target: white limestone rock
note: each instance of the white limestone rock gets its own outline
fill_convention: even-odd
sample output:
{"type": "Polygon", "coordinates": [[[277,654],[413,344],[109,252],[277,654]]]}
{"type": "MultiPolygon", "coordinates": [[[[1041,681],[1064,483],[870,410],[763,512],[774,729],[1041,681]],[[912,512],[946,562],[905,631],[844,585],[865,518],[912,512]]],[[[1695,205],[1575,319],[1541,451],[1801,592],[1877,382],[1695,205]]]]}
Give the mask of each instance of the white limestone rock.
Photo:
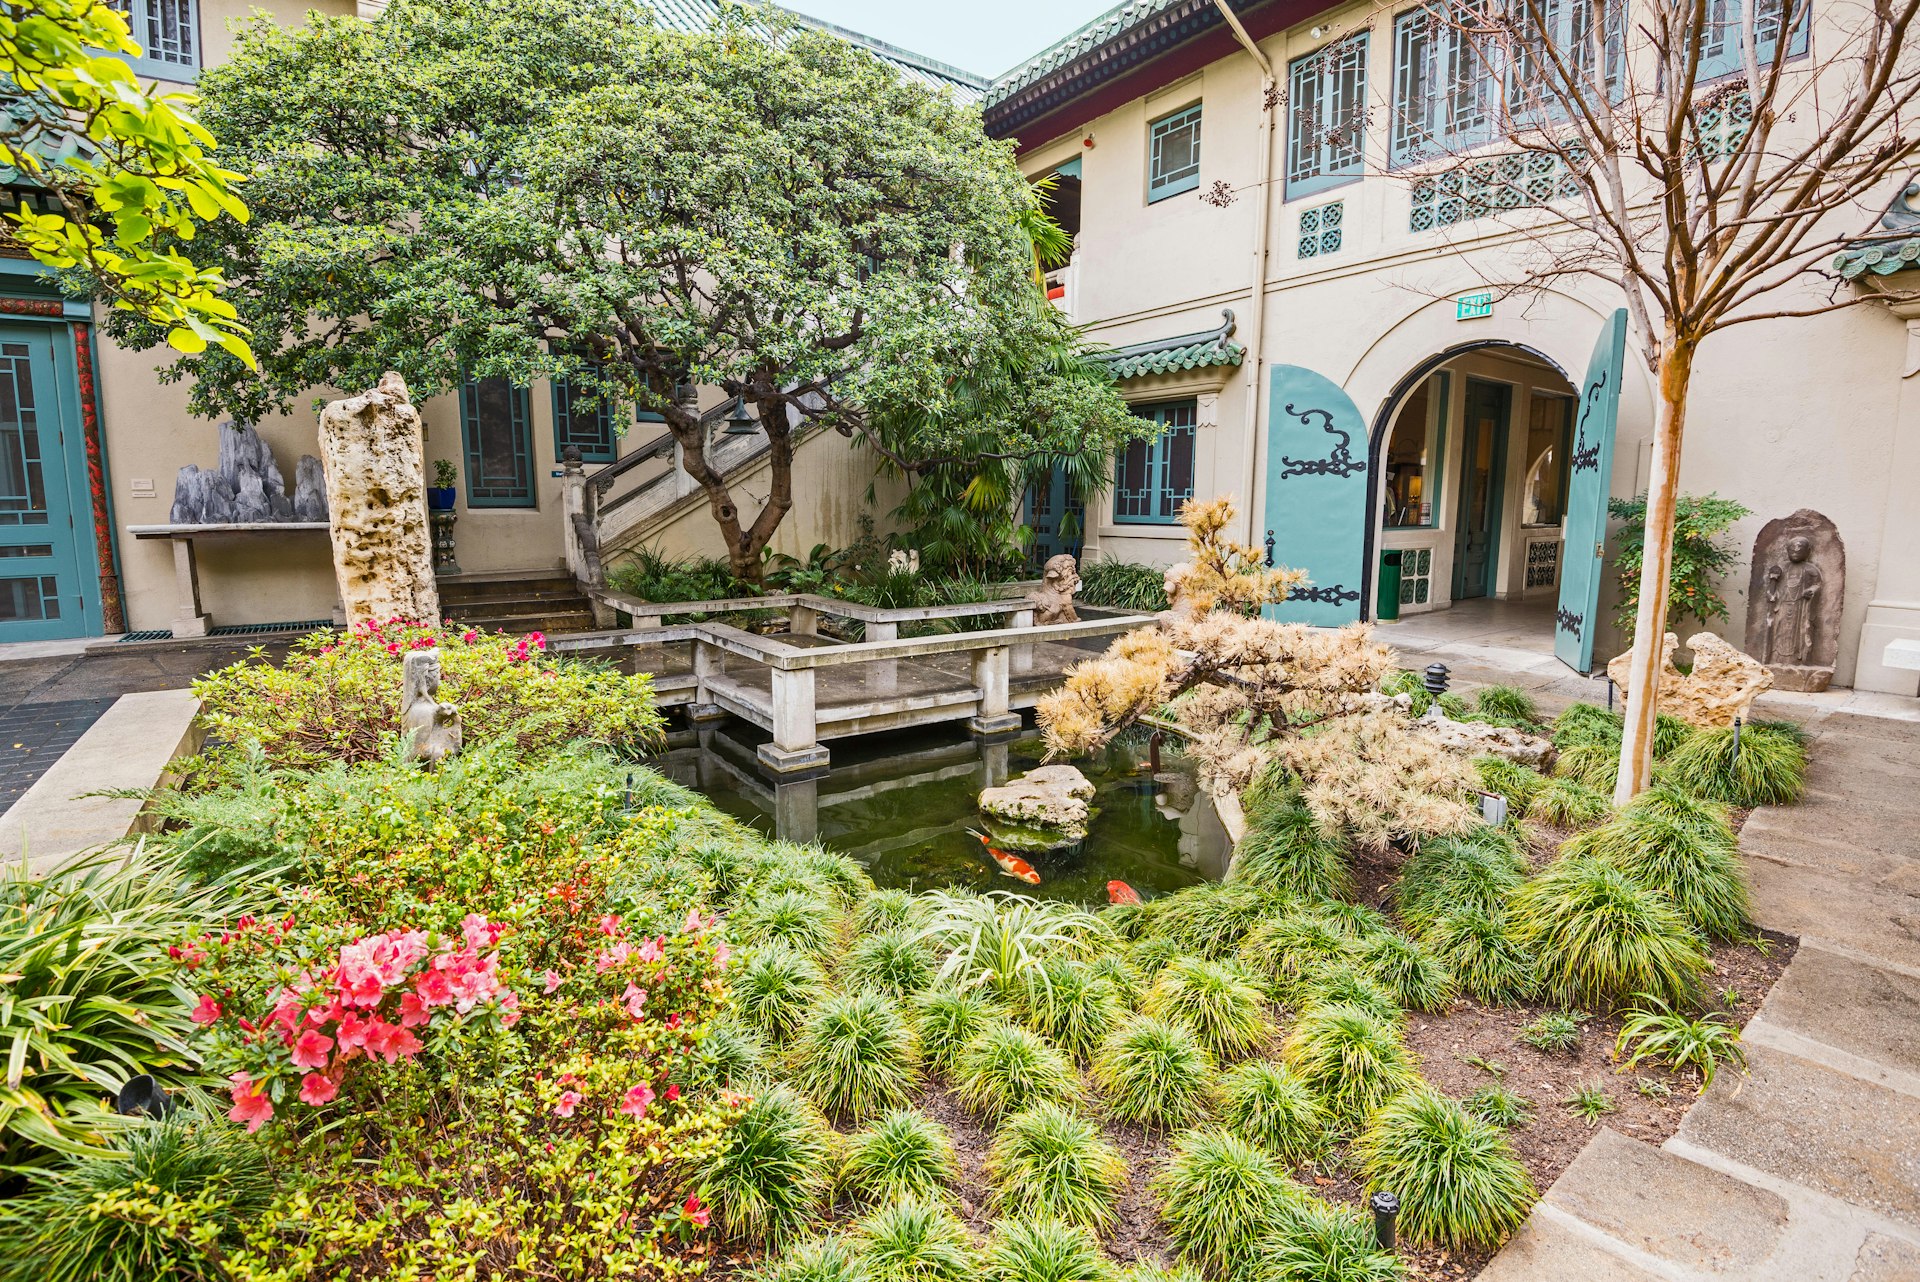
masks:
{"type": "MultiPolygon", "coordinates": [[[[1732,725],[1735,718],[1746,716],[1756,698],[1775,684],[1769,669],[1713,633],[1702,632],[1689,638],[1686,644],[1695,656],[1691,673],[1682,673],[1672,661],[1679,642],[1676,635],[1668,632],[1663,639],[1657,710],[1699,728],[1723,728],[1732,725]]],[[[1627,676],[1631,650],[1610,661],[1606,670],[1624,698],[1632,697],[1627,676]]]]}
{"type": "Polygon", "coordinates": [[[1061,836],[1061,846],[1085,839],[1090,818],[1089,804],[1096,792],[1093,784],[1076,768],[1067,764],[1044,765],[1002,786],[984,789],[978,798],[979,811],[989,819],[1019,828],[1038,829],[1061,836]]]}
{"type": "Polygon", "coordinates": [[[348,625],[395,618],[433,624],[441,618],[425,501],[422,421],[400,374],[388,371],[374,389],[327,405],[320,416],[320,437],[335,570],[348,625]]]}
{"type": "Polygon", "coordinates": [[[1418,729],[1448,750],[1467,756],[1493,755],[1544,772],[1549,770],[1556,756],[1556,751],[1551,741],[1512,728],[1477,722],[1461,722],[1446,717],[1436,701],[1415,724],[1418,729]]]}

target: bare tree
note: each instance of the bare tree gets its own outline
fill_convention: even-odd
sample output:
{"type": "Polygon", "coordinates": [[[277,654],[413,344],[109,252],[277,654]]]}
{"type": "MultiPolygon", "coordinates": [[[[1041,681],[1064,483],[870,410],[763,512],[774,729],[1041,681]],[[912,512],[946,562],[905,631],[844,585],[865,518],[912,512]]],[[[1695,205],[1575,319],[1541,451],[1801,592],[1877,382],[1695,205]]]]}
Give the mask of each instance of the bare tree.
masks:
{"type": "Polygon", "coordinates": [[[1580,278],[1618,289],[1657,391],[1644,555],[1630,670],[1632,684],[1615,801],[1626,802],[1649,783],[1662,640],[1667,617],[1678,479],[1692,374],[1703,342],[1734,325],[1820,314],[1875,299],[1824,273],[1837,251],[1861,237],[1873,213],[1908,176],[1919,150],[1920,45],[1911,36],[1920,0],[1852,0],[1814,10],[1802,0],[1433,0],[1408,74],[1421,76],[1418,117],[1393,119],[1395,158],[1421,176],[1497,140],[1518,159],[1461,198],[1463,217],[1498,216],[1513,240],[1479,268],[1500,292],[1522,294],[1580,278]]]}

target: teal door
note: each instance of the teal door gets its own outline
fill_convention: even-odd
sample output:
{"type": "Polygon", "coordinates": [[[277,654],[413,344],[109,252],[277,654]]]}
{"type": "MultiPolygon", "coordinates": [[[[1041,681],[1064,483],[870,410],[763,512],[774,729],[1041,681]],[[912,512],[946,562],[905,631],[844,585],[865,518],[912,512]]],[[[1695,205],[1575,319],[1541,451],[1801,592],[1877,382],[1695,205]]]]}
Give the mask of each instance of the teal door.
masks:
{"type": "Polygon", "coordinates": [[[1334,627],[1360,619],[1367,529],[1368,430],[1357,406],[1339,386],[1315,371],[1281,364],[1272,368],[1265,524],[1276,564],[1306,570],[1310,582],[1264,613],[1276,620],[1334,627]]]}
{"type": "Polygon", "coordinates": [[[1570,461],[1560,599],[1556,617],[1555,656],[1583,675],[1592,671],[1600,589],[1603,577],[1607,515],[1619,397],[1624,370],[1627,312],[1620,308],[1604,324],[1582,384],[1570,461]]]}
{"type": "Polygon", "coordinates": [[[1084,537],[1084,507],[1073,493],[1065,471],[1056,464],[1043,478],[1038,478],[1030,485],[1025,497],[1024,521],[1033,534],[1029,557],[1035,566],[1042,566],[1053,556],[1065,553],[1080,558],[1084,537]]]}
{"type": "Polygon", "coordinates": [[[1488,597],[1496,591],[1501,518],[1504,495],[1504,468],[1511,402],[1510,386],[1469,379],[1466,387],[1462,471],[1456,527],[1455,560],[1452,595],[1455,600],[1488,597]]]}
{"type": "Polygon", "coordinates": [[[0,324],[0,641],[43,640],[87,635],[87,583],[83,578],[80,543],[86,510],[80,465],[69,457],[80,445],[78,424],[67,422],[73,405],[56,376],[55,341],[67,342],[65,331],[50,327],[0,324]]]}

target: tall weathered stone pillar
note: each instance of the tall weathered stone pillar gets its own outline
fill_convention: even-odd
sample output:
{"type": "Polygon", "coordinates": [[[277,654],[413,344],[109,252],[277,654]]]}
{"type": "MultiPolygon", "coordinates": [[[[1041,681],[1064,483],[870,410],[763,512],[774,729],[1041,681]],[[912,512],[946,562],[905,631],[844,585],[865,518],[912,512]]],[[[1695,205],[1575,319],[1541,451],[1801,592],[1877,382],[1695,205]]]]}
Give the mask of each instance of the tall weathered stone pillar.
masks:
{"type": "Polygon", "coordinates": [[[389,371],[374,389],[327,405],[321,414],[319,433],[326,483],[334,565],[348,625],[394,618],[437,625],[440,613],[425,500],[422,420],[399,373],[389,371]]]}

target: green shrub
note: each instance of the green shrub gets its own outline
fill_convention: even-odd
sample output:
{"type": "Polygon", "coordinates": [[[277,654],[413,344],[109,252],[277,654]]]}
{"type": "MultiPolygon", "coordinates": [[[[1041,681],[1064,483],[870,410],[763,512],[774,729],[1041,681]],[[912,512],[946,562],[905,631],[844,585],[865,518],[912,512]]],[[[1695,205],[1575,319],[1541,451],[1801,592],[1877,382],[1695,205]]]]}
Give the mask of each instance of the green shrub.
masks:
{"type": "Polygon", "coordinates": [[[1681,782],[1686,789],[1708,798],[1741,807],[1796,803],[1803,792],[1807,757],[1799,732],[1783,732],[1773,722],[1742,726],[1737,735],[1732,727],[1698,729],[1666,760],[1664,777],[1681,782]]]}
{"type": "Polygon", "coordinates": [[[1508,803],[1510,817],[1515,818],[1525,815],[1530,805],[1547,781],[1538,771],[1498,756],[1483,755],[1472,759],[1481,790],[1502,796],[1508,803]]]}
{"type": "Polygon", "coordinates": [[[1106,928],[1095,915],[1077,906],[1002,892],[983,894],[943,891],[926,896],[930,912],[919,934],[937,953],[940,980],[962,986],[984,986],[1001,998],[1015,998],[1047,957],[1055,956],[1083,957],[1092,951],[1094,941],[1107,938],[1106,928]]]}
{"type": "Polygon", "coordinates": [[[1379,682],[1379,691],[1393,698],[1405,693],[1411,700],[1411,715],[1417,718],[1425,715],[1433,701],[1433,697],[1425,688],[1422,674],[1406,669],[1395,669],[1379,682]]]}
{"type": "Polygon", "coordinates": [[[648,602],[670,603],[718,600],[758,594],[753,585],[735,579],[725,559],[706,557],[669,558],[655,549],[636,548],[606,570],[609,587],[614,591],[648,602]]]}
{"type": "Polygon", "coordinates": [[[274,1191],[265,1148],[234,1127],[181,1111],[164,1122],[132,1122],[120,1130],[115,1152],[68,1157],[59,1165],[27,1168],[13,1196],[0,1201],[0,1277],[41,1282],[145,1282],[160,1278],[211,1278],[219,1274],[215,1260],[222,1240],[231,1243],[240,1224],[266,1204],[274,1191]]]}
{"type": "Polygon", "coordinates": [[[803,1025],[792,1052],[791,1080],[826,1112],[837,1117],[859,1119],[908,1102],[918,1085],[919,1053],[914,1033],[893,1002],[874,994],[831,995],[822,1000],[803,1025]]]}
{"type": "Polygon", "coordinates": [[[1511,1130],[1527,1124],[1532,1118],[1533,1103],[1501,1085],[1489,1084],[1478,1089],[1462,1102],[1462,1107],[1472,1116],[1505,1130],[1511,1130]]]}
{"type": "Polygon", "coordinates": [[[957,1177],[957,1157],[946,1127],[912,1109],[897,1109],[884,1114],[846,1139],[839,1182],[858,1202],[877,1203],[901,1196],[941,1198],[957,1177]]]}
{"type": "Polygon", "coordinates": [[[760,895],[746,901],[730,913],[728,923],[731,935],[746,944],[782,944],[820,963],[828,963],[840,946],[840,912],[825,896],[805,890],[786,889],[760,895]]]}
{"type": "Polygon", "coordinates": [[[1414,1089],[1380,1108],[1355,1148],[1370,1189],[1393,1191],[1401,1201],[1399,1228],[1409,1241],[1440,1244],[1453,1248],[1496,1245],[1525,1218],[1538,1193],[1501,1131],[1428,1089],[1414,1089]]]}
{"type": "Polygon", "coordinates": [[[1640,886],[1612,865],[1589,857],[1563,857],[1537,875],[1515,894],[1508,921],[1515,941],[1534,958],[1542,987],[1555,1002],[1605,1009],[1635,993],[1649,993],[1668,1001],[1690,997],[1707,965],[1705,948],[1663,896],[1640,886]]]}
{"type": "Polygon", "coordinates": [[[1238,1278],[1252,1274],[1258,1268],[1261,1246],[1289,1208],[1295,1207],[1305,1194],[1287,1178],[1276,1157],[1223,1130],[1190,1131],[1178,1137],[1167,1165],[1151,1182],[1173,1245],[1181,1260],[1219,1278],[1238,1278]]]}
{"type": "Polygon", "coordinates": [[[1251,1061],[1237,1066],[1225,1074],[1215,1087],[1220,1120],[1226,1130],[1273,1154],[1287,1167],[1295,1167],[1320,1155],[1328,1145],[1330,1120],[1317,1094],[1285,1065],[1262,1061],[1251,1061]]]}
{"type": "Polygon", "coordinates": [[[933,954],[923,941],[898,931],[890,931],[861,937],[847,953],[842,964],[842,979],[850,990],[873,991],[895,999],[910,997],[928,986],[933,979],[935,966],[933,954]]]}
{"type": "MultiPolygon", "coordinates": [[[[1704,496],[1679,495],[1674,510],[1666,617],[1661,631],[1677,631],[1680,620],[1691,616],[1706,624],[1729,617],[1727,605],[1716,589],[1722,574],[1738,561],[1738,552],[1724,536],[1731,526],[1752,513],[1743,504],[1710,493],[1704,496]]],[[[1615,623],[1630,642],[1636,626],[1647,520],[1647,494],[1628,499],[1612,498],[1608,500],[1609,517],[1620,522],[1617,551],[1613,562],[1620,594],[1615,623]]]]}
{"type": "Polygon", "coordinates": [[[1538,728],[1542,720],[1536,703],[1525,691],[1515,686],[1496,684],[1481,688],[1477,693],[1475,701],[1475,713],[1480,720],[1526,730],[1530,732],[1538,728]]]}
{"type": "Polygon", "coordinates": [[[780,943],[753,950],[735,974],[731,994],[742,1021],[769,1038],[784,1040],[796,1031],[822,993],[826,984],[822,971],[811,958],[780,943]]]}
{"type": "Polygon", "coordinates": [[[701,1195],[710,1206],[714,1220],[728,1236],[758,1243],[778,1244],[812,1224],[829,1189],[833,1134],[813,1106],[787,1086],[776,1086],[756,1096],[728,1130],[724,1149],[702,1178],[701,1195]]]}
{"type": "Polygon", "coordinates": [[[1075,1058],[1086,1059],[1125,1014],[1126,1004],[1112,980],[1097,972],[1091,964],[1069,958],[1054,958],[1044,962],[1037,976],[1030,981],[1023,1001],[1029,1026],[1075,1058]]]}
{"type": "Polygon", "coordinates": [[[1393,1253],[1379,1248],[1370,1219],[1343,1207],[1331,1206],[1309,1195],[1287,1209],[1280,1218],[1278,1229],[1259,1252],[1262,1263],[1261,1282],[1394,1282],[1403,1276],[1400,1263],[1393,1253]]]}
{"type": "Polygon", "coordinates": [[[785,870],[796,879],[796,885],[834,898],[840,908],[850,909],[863,902],[877,890],[863,866],[851,857],[815,846],[783,842],[770,842],[766,844],[768,861],[785,870]]]}
{"type": "Polygon", "coordinates": [[[1461,990],[1484,1004],[1496,1004],[1525,999],[1536,990],[1538,981],[1531,954],[1512,937],[1504,910],[1488,912],[1469,906],[1439,918],[1424,934],[1423,943],[1451,970],[1461,990]]]}
{"type": "Polygon", "coordinates": [[[730,1019],[713,1025],[698,1047],[699,1074],[697,1080],[701,1084],[714,1087],[725,1087],[745,1082],[759,1073],[768,1060],[768,1049],[764,1038],[753,1028],[730,1019]]]}
{"type": "Polygon", "coordinates": [[[1541,1051],[1550,1053],[1569,1052],[1578,1048],[1582,1038],[1581,1022],[1585,1018],[1580,1012],[1558,1011],[1544,1014],[1523,1027],[1518,1034],[1518,1040],[1541,1051]]]}
{"type": "Polygon", "coordinates": [[[1297,987],[1296,1002],[1302,1011],[1327,1006],[1348,1006],[1365,1012],[1375,1018],[1397,1025],[1403,1022],[1406,1012],[1393,994],[1354,964],[1341,962],[1316,971],[1297,987]]]}
{"type": "Polygon", "coordinates": [[[1747,932],[1748,894],[1746,875],[1734,833],[1711,803],[1697,803],[1666,788],[1650,789],[1606,823],[1575,836],[1563,848],[1567,855],[1589,856],[1611,864],[1644,889],[1661,894],[1693,930],[1710,939],[1734,939],[1747,932]]]}
{"type": "Polygon", "coordinates": [[[1647,997],[1647,1008],[1632,1011],[1624,1022],[1615,1047],[1616,1060],[1633,1046],[1633,1053],[1623,1066],[1630,1069],[1649,1057],[1675,1071],[1695,1070],[1701,1078],[1701,1092],[1711,1086],[1722,1061],[1744,1069],[1746,1061],[1740,1030],[1713,1013],[1696,1020],[1675,1011],[1657,997],[1647,997]]]}
{"type": "Polygon", "coordinates": [[[1267,922],[1249,934],[1239,949],[1238,958],[1249,970],[1268,979],[1283,998],[1290,1000],[1306,977],[1327,966],[1352,958],[1355,951],[1352,940],[1326,917],[1318,913],[1301,911],[1267,922]]]}
{"type": "Polygon", "coordinates": [[[906,1196],[869,1213],[853,1226],[854,1243],[874,1282],[971,1282],[978,1267],[977,1256],[964,1224],[939,1201],[906,1196]]]}
{"type": "Polygon", "coordinates": [[[752,1274],[754,1282],[871,1282],[872,1276],[864,1259],[853,1244],[844,1237],[830,1234],[793,1246],[752,1274]]]}
{"type": "Polygon", "coordinates": [[[1015,1218],[997,1222],[982,1255],[984,1282],[1110,1282],[1112,1269],[1090,1231],[1049,1218],[1015,1218]]]}
{"type": "Polygon", "coordinates": [[[1103,558],[1085,560],[1078,570],[1082,583],[1077,599],[1089,605],[1130,611],[1159,612],[1168,608],[1164,588],[1165,568],[1144,564],[1103,558]]]}
{"type": "Polygon", "coordinates": [[[1443,1011],[1454,1001],[1456,983],[1451,971],[1425,948],[1401,935],[1388,933],[1376,937],[1360,948],[1359,963],[1371,977],[1385,989],[1401,1007],[1428,1012],[1443,1011]]]}
{"type": "Polygon", "coordinates": [[[467,743],[508,744],[523,758],[578,740],[635,756],[657,742],[663,725],[646,675],[625,676],[606,664],[546,656],[543,639],[400,623],[362,623],[343,635],[321,630],[296,642],[279,664],[251,660],[207,674],[192,683],[203,721],[217,742],[238,751],[254,744],[276,765],[307,767],[338,761],[361,763],[381,761],[400,732],[401,656],[424,641],[439,649],[443,679],[441,698],[459,707],[467,743]]]}
{"type": "Polygon", "coordinates": [[[1419,1081],[1415,1066],[1396,1025],[1350,1006],[1318,1006],[1300,1015],[1284,1044],[1283,1057],[1287,1066],[1324,1100],[1335,1123],[1352,1127],[1363,1123],[1383,1102],[1419,1081]]]}
{"type": "Polygon", "coordinates": [[[1552,723],[1551,738],[1556,748],[1563,752],[1577,745],[1595,745],[1612,746],[1617,752],[1623,733],[1624,718],[1621,714],[1591,703],[1576,702],[1564,710],[1552,723]]]}
{"type": "Polygon", "coordinates": [[[1275,896],[1307,900],[1338,899],[1351,893],[1353,886],[1346,847],[1323,836],[1313,816],[1304,806],[1265,806],[1248,817],[1248,831],[1235,849],[1227,876],[1228,881],[1247,884],[1275,896]]]}
{"type": "Polygon", "coordinates": [[[1467,720],[1473,715],[1472,707],[1464,697],[1458,694],[1449,692],[1437,696],[1436,700],[1443,714],[1452,720],[1467,720]]]}
{"type": "Polygon", "coordinates": [[[1142,1015],[1127,1019],[1102,1045],[1093,1064],[1093,1076],[1116,1117],[1150,1126],[1172,1129],[1195,1119],[1205,1111],[1207,1088],[1215,1063],[1203,1044],[1186,1026],[1142,1015]]]}
{"type": "Polygon", "coordinates": [[[1080,1084],[1072,1061],[1032,1031],[1004,1022],[990,1024],[960,1051],[954,1071],[954,1090],[964,1107],[993,1121],[1042,1103],[1068,1103],[1080,1097],[1080,1084]]]}
{"type": "Polygon", "coordinates": [[[1538,791],[1527,808],[1527,817],[1535,821],[1565,828],[1579,829],[1601,822],[1612,810],[1609,796],[1574,779],[1554,778],[1538,791]]]}
{"type": "Polygon", "coordinates": [[[1146,1015],[1187,1026],[1215,1058],[1227,1058],[1261,1044],[1273,1033],[1260,991],[1231,965],[1194,958],[1183,958],[1170,963],[1155,980],[1142,1005],[1146,1015]]]}
{"type": "Polygon", "coordinates": [[[1424,934],[1439,917],[1468,909],[1489,913],[1498,912],[1526,878],[1527,864],[1520,847],[1510,834],[1481,826],[1464,835],[1439,837],[1423,842],[1404,867],[1396,889],[1396,910],[1409,928],[1424,934]]]}
{"type": "Polygon", "coordinates": [[[1173,941],[1178,951],[1211,959],[1230,955],[1246,935],[1260,924],[1288,911],[1295,903],[1292,895],[1271,890],[1242,879],[1214,883],[1201,883],[1152,900],[1145,907],[1140,938],[1161,938],[1173,941]]]}
{"type": "Polygon", "coordinates": [[[1043,1103],[1007,1119],[996,1135],[985,1164],[991,1191],[990,1207],[996,1216],[1049,1217],[1098,1231],[1106,1228],[1114,1219],[1116,1200],[1127,1184],[1128,1165],[1118,1150],[1105,1140],[1099,1126],[1059,1105],[1043,1103]]]}
{"type": "Polygon", "coordinates": [[[896,889],[876,889],[867,894],[855,911],[855,929],[862,935],[915,928],[922,924],[925,914],[925,906],[907,891],[896,889]]]}
{"type": "Polygon", "coordinates": [[[1608,795],[1612,794],[1618,779],[1619,747],[1585,743],[1580,743],[1561,750],[1555,764],[1556,776],[1582,785],[1608,795]]]}
{"type": "Polygon", "coordinates": [[[962,1048],[989,1025],[1004,1020],[1005,1012],[999,1003],[977,990],[938,988],[920,994],[915,1006],[915,1027],[926,1063],[937,1072],[950,1072],[962,1048]]]}

